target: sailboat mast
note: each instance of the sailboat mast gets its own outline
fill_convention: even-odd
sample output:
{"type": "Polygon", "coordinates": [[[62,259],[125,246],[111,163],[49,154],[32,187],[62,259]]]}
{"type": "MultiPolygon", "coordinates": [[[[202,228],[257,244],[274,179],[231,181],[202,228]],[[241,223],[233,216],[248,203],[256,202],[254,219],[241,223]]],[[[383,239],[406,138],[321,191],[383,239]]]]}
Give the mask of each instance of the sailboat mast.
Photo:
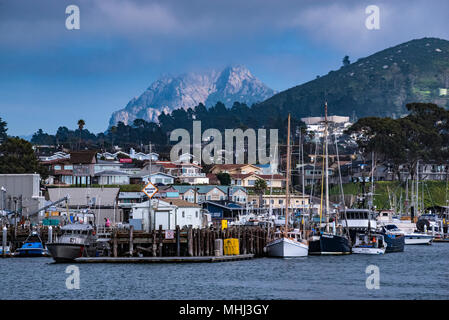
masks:
{"type": "Polygon", "coordinates": [[[325,142],[325,188],[326,196],[325,200],[326,202],[325,204],[326,208],[325,213],[326,211],[326,232],[330,233],[329,232],[329,219],[330,215],[329,204],[329,183],[328,170],[329,166],[328,161],[328,129],[327,108],[327,100],[325,103],[325,136],[324,134],[325,142]]]}
{"type": "Polygon", "coordinates": [[[290,113],[288,116],[287,142],[287,155],[286,176],[286,197],[285,202],[286,200],[285,207],[285,232],[289,231],[288,230],[288,226],[289,208],[289,185],[290,165],[290,113]]]}

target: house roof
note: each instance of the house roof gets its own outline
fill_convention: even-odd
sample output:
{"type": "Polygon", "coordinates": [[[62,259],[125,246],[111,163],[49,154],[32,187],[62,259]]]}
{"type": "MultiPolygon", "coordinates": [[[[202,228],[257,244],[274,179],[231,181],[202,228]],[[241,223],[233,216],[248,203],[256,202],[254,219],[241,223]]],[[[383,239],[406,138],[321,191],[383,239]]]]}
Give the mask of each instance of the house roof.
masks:
{"type": "Polygon", "coordinates": [[[70,162],[74,164],[88,164],[95,163],[96,159],[96,151],[88,150],[84,151],[74,151],[70,153],[70,162]]]}
{"type": "Polygon", "coordinates": [[[171,162],[167,161],[156,161],[155,164],[160,165],[161,165],[165,168],[167,169],[168,168],[177,168],[177,165],[171,162]]]}
{"type": "Polygon", "coordinates": [[[206,176],[208,179],[209,177],[209,182],[213,184],[219,184],[220,182],[216,175],[211,173],[207,173],[206,176]]]}
{"type": "Polygon", "coordinates": [[[230,210],[239,210],[243,209],[243,207],[237,203],[225,200],[216,201],[212,200],[208,200],[202,203],[205,204],[209,204],[215,206],[221,207],[230,210]]]}
{"type": "Polygon", "coordinates": [[[139,178],[149,176],[161,175],[166,176],[171,178],[175,178],[175,177],[169,174],[162,172],[157,172],[149,173],[149,171],[142,171],[140,172],[131,176],[134,178],[139,178]]]}
{"type": "Polygon", "coordinates": [[[260,168],[252,164],[217,164],[212,167],[211,171],[216,169],[221,170],[229,170],[242,168],[248,166],[254,167],[256,169],[260,170],[260,168]]]}
{"type": "Polygon", "coordinates": [[[202,207],[198,205],[181,199],[175,198],[166,198],[162,200],[160,200],[166,202],[172,205],[174,205],[178,207],[191,207],[200,208],[202,207]]]}

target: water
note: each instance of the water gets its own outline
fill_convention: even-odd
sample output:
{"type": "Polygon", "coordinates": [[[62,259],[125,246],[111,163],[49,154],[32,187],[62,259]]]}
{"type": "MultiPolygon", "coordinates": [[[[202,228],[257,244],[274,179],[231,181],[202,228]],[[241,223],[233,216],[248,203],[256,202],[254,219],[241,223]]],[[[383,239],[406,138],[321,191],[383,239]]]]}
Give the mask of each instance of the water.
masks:
{"type": "Polygon", "coordinates": [[[449,243],[435,243],[430,246],[406,246],[404,253],[392,253],[379,256],[359,255],[333,256],[312,256],[295,259],[284,259],[266,258],[222,263],[166,264],[79,264],[80,276],[80,290],[70,290],[66,289],[66,280],[69,275],[65,271],[69,264],[54,264],[52,258],[18,258],[0,259],[1,276],[0,281],[0,291],[2,299],[186,299],[196,300],[219,299],[399,299],[449,299],[449,243]],[[365,272],[367,265],[377,265],[380,271],[380,289],[367,289],[365,284],[368,276],[365,272]]]}

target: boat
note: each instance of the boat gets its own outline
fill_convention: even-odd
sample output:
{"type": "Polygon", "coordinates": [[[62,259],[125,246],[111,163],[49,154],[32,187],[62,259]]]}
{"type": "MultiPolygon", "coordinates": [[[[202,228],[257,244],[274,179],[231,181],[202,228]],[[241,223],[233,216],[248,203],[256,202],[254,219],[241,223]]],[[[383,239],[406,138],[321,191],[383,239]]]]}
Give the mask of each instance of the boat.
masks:
{"type": "Polygon", "coordinates": [[[405,233],[395,226],[396,225],[389,225],[381,226],[380,229],[379,233],[382,234],[387,245],[386,253],[398,252],[402,252],[404,251],[405,241],[405,233]]]}
{"type": "Polygon", "coordinates": [[[3,250],[3,246],[0,246],[0,257],[2,257],[4,255],[8,257],[12,256],[11,255],[10,246],[8,245],[7,244],[4,248],[5,248],[4,250],[5,254],[3,254],[3,250]]]}
{"type": "Polygon", "coordinates": [[[362,233],[357,233],[356,236],[355,243],[352,248],[352,253],[357,254],[383,254],[386,252],[387,244],[385,243],[383,235],[378,234],[362,233]]]}
{"type": "Polygon", "coordinates": [[[414,233],[405,234],[405,245],[431,245],[433,240],[434,240],[434,236],[425,233],[413,232],[414,233]]]}
{"type": "Polygon", "coordinates": [[[55,242],[47,244],[48,251],[56,262],[67,262],[74,261],[76,258],[85,256],[88,257],[96,256],[97,246],[97,241],[94,229],[90,224],[78,223],[72,223],[61,227],[62,234],[55,242]]]}
{"type": "Polygon", "coordinates": [[[326,195],[325,200],[325,217],[326,231],[321,230],[321,210],[320,213],[320,219],[319,230],[316,231],[309,240],[309,254],[314,255],[332,255],[351,254],[351,242],[349,235],[337,234],[336,225],[335,220],[330,221],[329,189],[329,180],[328,173],[329,169],[328,160],[328,131],[327,108],[327,101],[325,104],[325,116],[324,147],[323,153],[324,157],[323,169],[325,173],[325,191],[326,195]],[[329,222],[332,222],[332,232],[330,232],[329,222]]]}
{"type": "Polygon", "coordinates": [[[308,255],[309,245],[307,241],[301,238],[301,234],[298,229],[293,230],[293,232],[289,230],[289,186],[290,164],[290,114],[288,115],[287,146],[287,159],[286,182],[286,190],[285,213],[285,225],[282,231],[276,232],[273,240],[267,243],[264,249],[268,256],[286,258],[303,257],[308,255]]]}
{"type": "Polygon", "coordinates": [[[302,240],[299,230],[291,232],[287,232],[287,236],[283,236],[280,232],[275,233],[275,240],[268,243],[264,249],[268,255],[268,256],[275,257],[289,258],[296,257],[304,257],[308,255],[308,251],[309,247],[307,241],[302,240]]]}
{"type": "Polygon", "coordinates": [[[39,235],[37,231],[32,231],[25,241],[21,247],[16,250],[14,256],[17,257],[44,257],[49,256],[48,250],[45,248],[44,244],[39,235]]]}

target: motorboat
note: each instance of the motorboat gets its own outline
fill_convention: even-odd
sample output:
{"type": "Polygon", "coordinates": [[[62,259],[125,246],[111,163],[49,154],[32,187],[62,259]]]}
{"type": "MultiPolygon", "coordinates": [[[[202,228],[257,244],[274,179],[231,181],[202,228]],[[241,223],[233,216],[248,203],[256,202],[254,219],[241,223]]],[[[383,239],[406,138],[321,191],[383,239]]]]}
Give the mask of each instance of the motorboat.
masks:
{"type": "Polygon", "coordinates": [[[384,240],[384,236],[380,234],[360,233],[356,233],[355,243],[352,248],[352,253],[357,254],[384,254],[386,251],[387,245],[384,240]]]}
{"type": "Polygon", "coordinates": [[[32,231],[25,241],[21,247],[17,249],[14,255],[16,257],[42,257],[49,256],[48,251],[39,235],[38,231],[32,231]]]}
{"type": "Polygon", "coordinates": [[[405,244],[408,245],[431,245],[433,240],[434,240],[434,236],[424,233],[416,232],[412,232],[414,233],[405,234],[405,244]]]}
{"type": "Polygon", "coordinates": [[[61,227],[62,234],[55,242],[47,244],[47,247],[51,255],[56,262],[68,262],[73,261],[77,258],[82,257],[91,257],[96,255],[97,247],[97,238],[92,225],[83,223],[72,223],[61,227]]]}

